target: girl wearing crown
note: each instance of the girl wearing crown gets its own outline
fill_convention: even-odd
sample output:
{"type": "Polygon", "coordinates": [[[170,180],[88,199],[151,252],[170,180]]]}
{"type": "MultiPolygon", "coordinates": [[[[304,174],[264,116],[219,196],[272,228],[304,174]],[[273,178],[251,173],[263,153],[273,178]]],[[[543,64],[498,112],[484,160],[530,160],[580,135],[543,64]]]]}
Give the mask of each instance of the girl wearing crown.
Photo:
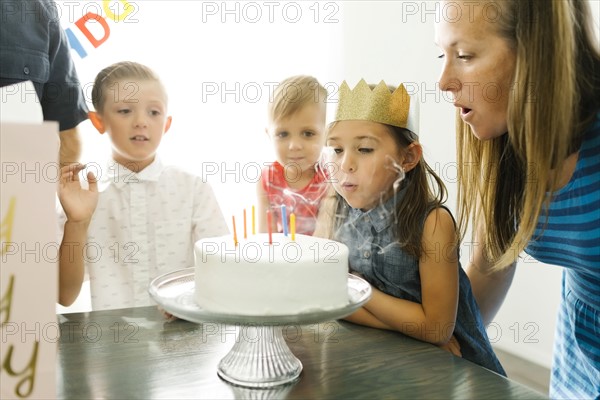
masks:
{"type": "Polygon", "coordinates": [[[459,262],[457,231],[452,215],[443,205],[447,194],[444,184],[422,157],[422,146],[417,142],[418,100],[409,96],[403,85],[394,90],[382,82],[374,88],[362,80],[352,92],[344,81],[340,88],[338,108],[334,122],[329,125],[326,144],[328,153],[326,167],[336,194],[324,202],[316,235],[326,236],[344,243],[350,248],[349,264],[352,272],[360,275],[372,285],[372,298],[367,304],[346,319],[352,322],[377,328],[395,330],[417,339],[443,347],[462,357],[503,375],[504,371],[492,349],[468,280],[459,262]]]}

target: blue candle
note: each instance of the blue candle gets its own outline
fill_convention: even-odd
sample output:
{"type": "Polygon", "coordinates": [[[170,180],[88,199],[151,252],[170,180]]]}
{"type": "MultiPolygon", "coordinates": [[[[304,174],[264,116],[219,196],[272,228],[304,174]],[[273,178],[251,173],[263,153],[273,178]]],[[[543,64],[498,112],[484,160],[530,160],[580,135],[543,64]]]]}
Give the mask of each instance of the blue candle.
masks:
{"type": "Polygon", "coordinates": [[[288,232],[288,228],[286,210],[286,206],[282,204],[281,209],[282,223],[284,236],[287,236],[288,232]]]}

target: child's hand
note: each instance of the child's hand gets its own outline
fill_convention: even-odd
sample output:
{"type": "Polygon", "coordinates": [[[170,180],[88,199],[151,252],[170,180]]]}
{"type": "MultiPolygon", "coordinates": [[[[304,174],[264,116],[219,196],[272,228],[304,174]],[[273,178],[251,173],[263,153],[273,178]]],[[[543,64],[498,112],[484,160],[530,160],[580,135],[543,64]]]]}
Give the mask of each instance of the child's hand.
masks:
{"type": "Polygon", "coordinates": [[[87,177],[89,184],[89,190],[83,189],[80,183],[78,173],[86,166],[82,164],[71,164],[61,168],[61,174],[58,191],[59,199],[67,217],[67,220],[71,222],[82,222],[90,220],[98,202],[98,190],[96,177],[89,171],[87,177]]]}
{"type": "Polygon", "coordinates": [[[443,345],[439,346],[441,348],[451,353],[456,356],[461,357],[462,357],[462,354],[460,350],[460,345],[454,335],[453,335],[447,343],[443,345]]]}

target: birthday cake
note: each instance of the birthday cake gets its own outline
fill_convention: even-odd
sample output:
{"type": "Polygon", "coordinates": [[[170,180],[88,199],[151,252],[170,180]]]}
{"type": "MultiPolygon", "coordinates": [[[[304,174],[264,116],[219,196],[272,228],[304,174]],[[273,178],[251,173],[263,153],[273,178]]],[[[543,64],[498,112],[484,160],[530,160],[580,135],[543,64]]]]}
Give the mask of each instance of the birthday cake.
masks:
{"type": "Polygon", "coordinates": [[[297,234],[292,242],[290,235],[273,234],[270,244],[268,234],[259,234],[235,244],[232,235],[200,240],[195,245],[196,264],[195,269],[195,299],[199,306],[207,311],[218,313],[261,316],[268,315],[288,315],[320,310],[327,310],[343,307],[349,303],[347,284],[348,274],[348,248],[342,243],[310,236],[297,234]]]}

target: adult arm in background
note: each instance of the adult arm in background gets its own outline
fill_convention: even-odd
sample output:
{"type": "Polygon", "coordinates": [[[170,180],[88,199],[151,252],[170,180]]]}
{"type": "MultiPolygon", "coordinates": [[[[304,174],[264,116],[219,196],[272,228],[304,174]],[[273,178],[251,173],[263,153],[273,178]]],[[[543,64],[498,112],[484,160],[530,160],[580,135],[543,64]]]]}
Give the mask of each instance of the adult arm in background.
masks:
{"type": "Polygon", "coordinates": [[[44,112],[44,120],[59,120],[60,142],[60,152],[59,161],[61,166],[68,164],[79,162],[81,154],[81,141],[77,126],[86,119],[88,110],[71,54],[70,46],[65,33],[58,21],[52,20],[47,24],[50,37],[49,41],[48,56],[50,67],[48,81],[44,86],[41,104],[44,112]]]}
{"type": "Polygon", "coordinates": [[[81,139],[77,127],[72,128],[59,132],[60,144],[59,161],[61,166],[76,163],[80,160],[81,150],[81,139]]]}
{"type": "MultiPolygon", "coordinates": [[[[80,159],[81,147],[80,139],[76,127],[87,118],[87,106],[71,55],[71,50],[66,34],[60,24],[60,18],[53,0],[29,0],[25,2],[13,2],[10,7],[0,7],[0,46],[2,57],[2,66],[0,70],[0,86],[5,86],[29,80],[33,83],[45,121],[58,121],[60,134],[60,151],[59,162],[63,165],[76,162],[80,159]]],[[[20,93],[21,98],[30,98],[30,93],[20,93]]]]}
{"type": "Polygon", "coordinates": [[[485,237],[483,224],[480,224],[475,236],[474,249],[466,269],[466,273],[469,278],[475,298],[480,309],[481,314],[485,327],[491,323],[502,304],[511,285],[516,269],[516,262],[506,267],[499,270],[493,271],[492,268],[493,263],[489,260],[484,251],[484,246],[481,238],[485,237]]]}

